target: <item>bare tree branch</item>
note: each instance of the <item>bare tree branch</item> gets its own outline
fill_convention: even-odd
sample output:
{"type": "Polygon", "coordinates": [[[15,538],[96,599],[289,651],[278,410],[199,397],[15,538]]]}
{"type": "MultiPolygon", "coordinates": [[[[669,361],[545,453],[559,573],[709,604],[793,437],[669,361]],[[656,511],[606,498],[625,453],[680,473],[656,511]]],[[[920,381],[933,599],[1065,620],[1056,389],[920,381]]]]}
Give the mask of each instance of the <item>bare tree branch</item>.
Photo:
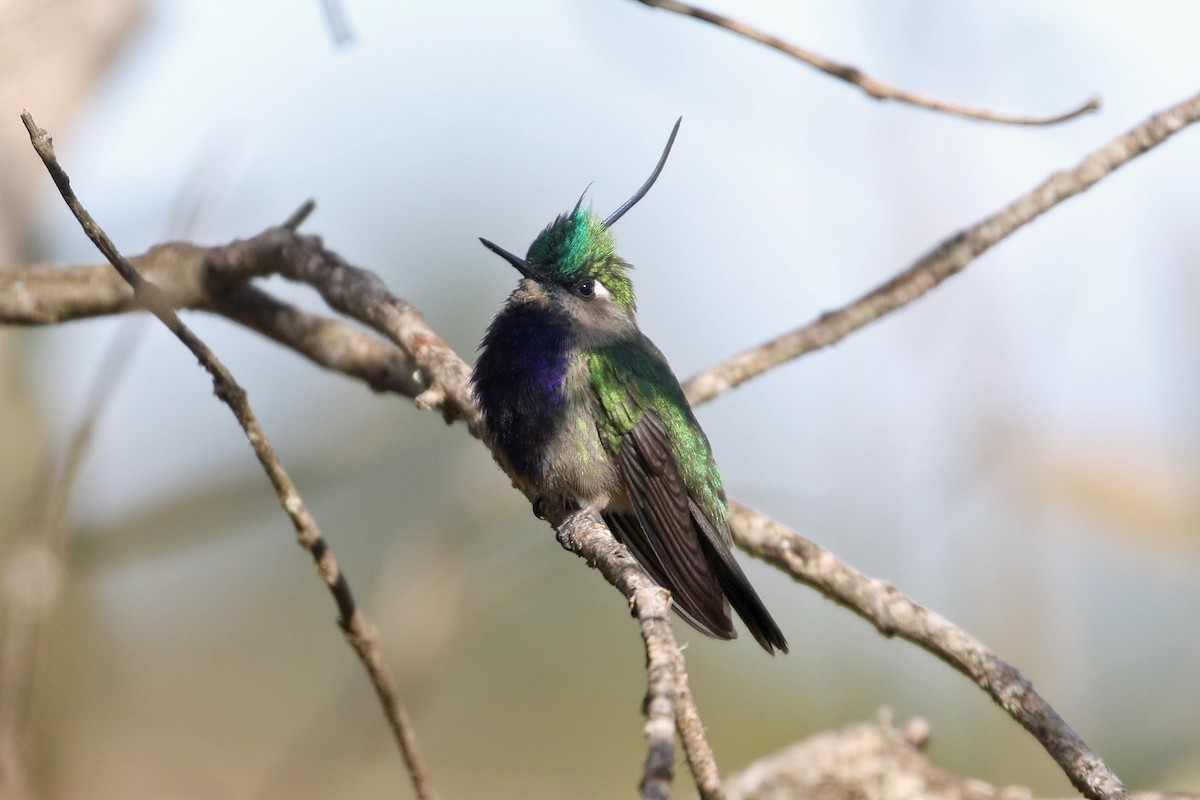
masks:
{"type": "MultiPolygon", "coordinates": [[[[1039,739],[1079,789],[1091,798],[1125,798],[1124,786],[1016,671],[943,619],[915,606],[888,585],[873,581],[822,550],[803,551],[802,540],[761,516],[740,508],[734,513],[740,546],[811,583],[878,626],[887,635],[900,635],[938,655],[972,678],[1039,739]],[[798,553],[807,552],[816,566],[807,567],[798,553]]],[[[474,435],[482,433],[468,383],[469,368],[430,330],[417,309],[388,293],[376,276],[348,265],[336,254],[326,251],[318,238],[296,235],[285,227],[196,256],[206,271],[189,296],[214,296],[260,274],[278,273],[313,285],[332,307],[382,332],[421,370],[421,386],[431,386],[417,394],[418,406],[441,407],[447,419],[464,419],[474,435]]],[[[1200,116],[1200,95],[1154,117],[1089,157],[1075,169],[1053,177],[1001,213],[947,241],[899,277],[842,310],[768,345],[764,354],[755,354],[755,366],[724,366],[700,376],[689,385],[694,402],[702,402],[776,364],[834,341],[918,297],[1043,211],[1092,185],[1127,161],[1164,141],[1200,116]]],[[[49,303],[52,314],[39,302],[53,293],[29,288],[37,279],[28,269],[25,282],[0,284],[0,321],[36,324],[67,308],[68,315],[115,312],[129,309],[128,294],[107,299],[103,311],[88,297],[112,290],[101,286],[91,293],[87,275],[66,301],[49,303]]],[[[592,520],[579,531],[563,537],[564,545],[586,558],[629,598],[639,587],[628,576],[652,586],[602,525],[592,520]]],[[[705,754],[689,745],[689,719],[696,722],[690,729],[702,735],[685,683],[676,696],[675,716],[698,784],[718,797],[719,783],[708,783],[705,754]]],[[[647,758],[646,786],[664,785],[656,756],[647,758]]],[[[652,697],[670,695],[659,674],[648,676],[652,697]]],[[[644,611],[649,631],[657,631],[659,612],[644,611]]],[[[634,604],[642,620],[643,610],[655,608],[650,595],[634,604]]],[[[661,742],[661,726],[646,725],[652,742],[661,742]]],[[[330,328],[333,336],[342,336],[348,328],[330,328]]],[[[682,656],[674,669],[684,679],[682,656]]],[[[661,715],[661,703],[650,714],[661,715]]],[[[657,665],[661,656],[647,655],[657,665]]],[[[154,261],[156,250],[143,257],[154,261]]]]}
{"type": "Polygon", "coordinates": [[[993,215],[943,241],[906,270],[840,310],[823,313],[817,320],[729,359],[689,379],[683,386],[692,405],[703,403],[779,365],[842,340],[847,335],[915,300],[957,273],[983,253],[1043,213],[1087,189],[1123,165],[1159,145],[1200,118],[1200,95],[1196,95],[1156,114],[1085,158],[1075,167],[1055,174],[993,215]]]}
{"type": "Polygon", "coordinates": [[[276,299],[266,292],[251,285],[238,284],[233,286],[214,297],[211,310],[258,332],[282,345],[291,348],[320,366],[359,379],[378,392],[389,391],[414,399],[426,389],[417,378],[415,368],[405,354],[395,345],[340,321],[304,311],[276,299]]]}
{"type": "MultiPolygon", "coordinates": [[[[1019,786],[994,787],[979,780],[951,774],[933,765],[922,752],[929,742],[932,733],[927,722],[919,718],[910,720],[898,729],[893,725],[890,712],[884,708],[873,722],[856,723],[835,731],[823,732],[759,759],[725,781],[728,800],[792,800],[799,797],[819,797],[823,800],[860,800],[865,797],[903,797],[909,800],[1010,800],[1032,796],[1027,788],[1019,786]]],[[[1196,800],[1196,795],[1153,792],[1140,792],[1132,795],[1133,800],[1196,800]]]]}
{"type": "Polygon", "coordinates": [[[674,774],[676,715],[679,691],[676,681],[676,672],[668,644],[658,636],[664,625],[669,626],[670,600],[669,591],[646,589],[643,596],[635,594],[635,599],[644,597],[651,602],[640,602],[635,605],[635,613],[638,617],[646,650],[646,669],[648,685],[643,708],[646,719],[644,729],[647,742],[647,753],[640,788],[644,800],[666,800],[670,795],[674,774]]]}
{"type": "Polygon", "coordinates": [[[436,800],[436,795],[429,781],[412,727],[382,655],[376,630],[357,606],[348,583],[312,516],[249,405],[245,392],[206,344],[183,323],[162,291],[144,278],[120,252],[75,196],[68,175],[56,160],[50,135],[39,127],[26,111],[22,117],[31,142],[68,206],[90,239],[134,290],[135,299],[157,317],[198,359],[213,378],[215,393],[228,405],[240,424],[275,490],[281,505],[291,520],[299,542],[313,559],[319,575],[332,594],[340,614],[339,624],[369,673],[410,774],[414,789],[421,800],[436,800]]]}
{"type": "MultiPolygon", "coordinates": [[[[398,345],[420,372],[428,387],[415,398],[416,405],[423,409],[440,409],[448,423],[461,419],[477,437],[482,431],[481,417],[469,390],[470,369],[443,339],[431,330],[419,311],[405,300],[390,293],[384,283],[373,273],[350,265],[339,255],[324,248],[319,237],[302,236],[285,243],[274,263],[259,265],[292,280],[305,283],[316,289],[331,308],[371,327],[398,345]]],[[[227,261],[217,258],[210,260],[210,268],[232,277],[244,270],[245,264],[234,257],[227,261]]]]}
{"type": "Polygon", "coordinates": [[[898,636],[919,646],[970,678],[1044,746],[1078,790],[1089,798],[1117,800],[1128,796],[1125,786],[1099,757],[1017,670],[987,647],[945,619],[911,601],[890,584],[862,574],[821,547],[759,513],[734,502],[731,523],[735,539],[742,548],[782,570],[872,623],[884,636],[898,636]]]}
{"type": "Polygon", "coordinates": [[[1100,100],[1094,97],[1072,110],[1049,117],[1036,117],[1001,113],[941,100],[901,89],[866,75],[858,68],[836,62],[814,52],[789,43],[778,37],[727,17],[678,0],[637,0],[644,5],[694,18],[733,32],[790,56],[827,74],[856,86],[877,100],[893,100],[928,109],[975,120],[1025,126],[1051,125],[1067,121],[1100,108],[1100,100]]]}
{"type": "MultiPolygon", "coordinates": [[[[222,247],[205,248],[184,242],[157,245],[144,255],[129,259],[140,274],[163,290],[173,308],[199,310],[223,316],[254,330],[295,351],[323,367],[363,381],[376,391],[391,391],[414,399],[427,389],[415,376],[416,367],[399,347],[344,322],[303,311],[245,283],[278,261],[282,247],[295,257],[309,257],[306,247],[319,254],[319,239],[298,237],[289,223],[222,247]],[[210,260],[227,266],[221,275],[210,268],[210,260]],[[227,267],[232,262],[241,265],[235,276],[227,267]]],[[[131,287],[107,264],[71,267],[38,264],[0,269],[0,324],[43,325],[138,310],[131,287]]]]}
{"type": "Polygon", "coordinates": [[[864,797],[904,797],[910,800],[1001,800],[1022,795],[1000,793],[978,780],[964,779],[937,769],[919,752],[929,741],[929,727],[924,720],[914,719],[898,730],[892,726],[890,715],[884,710],[873,723],[855,723],[839,730],[820,733],[757,760],[727,782],[728,797],[732,800],[788,800],[792,798],[819,796],[825,800],[858,800],[864,797]]]}
{"type": "Polygon", "coordinates": [[[565,549],[581,557],[626,597],[639,621],[647,653],[648,692],[645,705],[648,752],[641,788],[645,798],[664,798],[669,796],[674,755],[673,734],[669,720],[673,717],[682,737],[690,768],[704,800],[722,800],[718,770],[688,686],[683,656],[674,638],[670,623],[670,595],[650,579],[625,548],[589,510],[583,510],[551,523],[556,527],[558,540],[565,549]]]}
{"type": "Polygon", "coordinates": [[[676,722],[693,777],[702,800],[722,800],[724,793],[713,752],[709,743],[687,680],[686,664],[681,651],[677,647],[671,654],[675,668],[680,677],[680,698],[676,708],[676,722]]]}

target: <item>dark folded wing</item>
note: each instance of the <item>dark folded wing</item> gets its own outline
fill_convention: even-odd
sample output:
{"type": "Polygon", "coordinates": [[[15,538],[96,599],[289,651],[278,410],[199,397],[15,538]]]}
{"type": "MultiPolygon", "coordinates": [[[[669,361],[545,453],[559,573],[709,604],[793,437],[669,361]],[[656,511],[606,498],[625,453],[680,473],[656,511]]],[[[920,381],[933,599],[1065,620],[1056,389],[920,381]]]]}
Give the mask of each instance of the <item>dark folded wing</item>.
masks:
{"type": "Polygon", "coordinates": [[[713,544],[703,540],[708,533],[701,529],[693,515],[693,506],[665,425],[655,411],[647,410],[639,421],[624,437],[615,458],[633,506],[631,513],[607,513],[603,515],[617,537],[623,541],[654,580],[670,591],[677,609],[685,619],[702,631],[717,638],[731,639],[736,637],[722,586],[711,566],[713,544]]]}

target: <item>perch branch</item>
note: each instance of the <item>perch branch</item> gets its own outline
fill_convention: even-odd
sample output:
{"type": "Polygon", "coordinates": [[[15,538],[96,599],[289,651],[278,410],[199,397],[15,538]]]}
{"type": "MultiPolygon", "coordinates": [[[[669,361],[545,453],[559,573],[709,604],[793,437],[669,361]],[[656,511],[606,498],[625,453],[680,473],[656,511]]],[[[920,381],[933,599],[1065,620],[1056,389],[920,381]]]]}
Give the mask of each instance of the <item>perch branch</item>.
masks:
{"type": "Polygon", "coordinates": [[[135,299],[157,317],[197,358],[212,377],[216,394],[233,412],[272,484],[282,507],[292,521],[299,542],[313,559],[319,575],[331,592],[339,611],[339,625],[370,675],[409,771],[416,794],[423,800],[436,800],[421,757],[413,730],[382,655],[376,630],[357,606],[348,583],[308,509],[249,405],[246,393],[206,344],[181,321],[164,293],[154,284],[146,280],[120,252],[83,206],[70,187],[69,177],[56,159],[50,135],[38,126],[26,111],[21,116],[34,147],[69,208],[93,243],[133,289],[135,299]]]}
{"type": "Polygon", "coordinates": [[[680,649],[676,647],[670,654],[679,677],[680,697],[676,707],[676,724],[692,774],[702,800],[722,800],[723,790],[714,755],[708,742],[703,723],[690,691],[685,660],[680,649]]]}
{"type": "Polygon", "coordinates": [[[977,257],[1043,213],[1087,189],[1129,161],[1159,145],[1200,118],[1200,95],[1193,96],[1155,115],[1093,153],[1073,168],[1057,173],[998,212],[945,240],[900,274],[841,309],[822,314],[817,320],[729,359],[689,379],[683,386],[690,402],[695,406],[738,386],[776,366],[842,340],[847,335],[914,301],[964,268],[977,257]]]}
{"type": "Polygon", "coordinates": [[[819,546],[752,509],[733,502],[731,526],[738,545],[872,623],[883,636],[898,636],[917,645],[970,678],[1040,742],[1080,792],[1094,800],[1116,800],[1129,797],[1124,784],[1018,671],[977,640],[938,615],[914,603],[888,583],[864,575],[819,546]]]}
{"type": "Polygon", "coordinates": [[[670,626],[670,594],[654,584],[629,553],[612,535],[608,528],[594,519],[589,511],[580,511],[556,522],[557,538],[563,547],[583,559],[626,597],[639,621],[647,655],[648,689],[645,706],[648,752],[641,786],[644,798],[664,798],[669,796],[674,756],[674,729],[678,727],[692,773],[703,800],[719,800],[723,797],[715,759],[705,737],[699,715],[689,689],[684,661],[670,626]]]}
{"type": "Polygon", "coordinates": [[[790,43],[778,37],[719,14],[676,0],[637,0],[644,5],[697,19],[727,30],[774,49],[813,67],[820,71],[858,87],[871,97],[880,101],[892,100],[944,113],[974,120],[1014,125],[1034,126],[1051,125],[1067,121],[1100,108],[1100,99],[1092,97],[1076,108],[1051,117],[1036,117],[1001,113],[941,100],[901,89],[867,75],[857,68],[833,61],[821,55],[790,43]]]}

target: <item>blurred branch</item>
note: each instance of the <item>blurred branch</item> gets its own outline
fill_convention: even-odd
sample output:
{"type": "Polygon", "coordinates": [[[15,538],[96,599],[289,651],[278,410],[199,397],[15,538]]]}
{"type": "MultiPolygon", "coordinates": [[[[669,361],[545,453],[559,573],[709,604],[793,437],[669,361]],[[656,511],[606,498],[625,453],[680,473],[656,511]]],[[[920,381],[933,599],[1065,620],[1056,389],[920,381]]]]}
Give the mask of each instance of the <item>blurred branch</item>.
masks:
{"type": "Polygon", "coordinates": [[[0,798],[25,798],[28,788],[26,761],[29,755],[28,717],[41,625],[56,606],[67,564],[67,549],[63,518],[80,470],[91,445],[95,428],[121,377],[136,341],[131,320],[119,330],[98,370],[82,420],[70,441],[61,471],[49,484],[31,521],[16,536],[11,549],[0,557],[0,672],[0,798]]]}
{"type": "Polygon", "coordinates": [[[858,800],[865,797],[904,797],[910,800],[998,800],[1029,795],[1011,790],[997,791],[978,780],[965,779],[939,770],[927,761],[920,751],[929,741],[928,724],[919,719],[910,720],[902,729],[894,728],[887,713],[883,711],[874,723],[855,723],[840,730],[817,734],[756,761],[728,780],[726,786],[728,800],[790,800],[797,797],[820,797],[824,800],[858,800]]]}
{"type": "MultiPolygon", "coordinates": [[[[97,87],[110,77],[110,70],[136,36],[151,3],[147,0],[5,0],[0,3],[0,105],[7,121],[10,110],[20,108],[22,103],[36,102],[39,117],[59,131],[74,126],[90,106],[97,87]]],[[[34,245],[35,227],[31,224],[37,206],[35,189],[45,180],[41,169],[28,156],[28,146],[15,125],[0,125],[0,239],[0,263],[10,263],[15,257],[28,255],[34,245]]]]}
{"type": "Polygon", "coordinates": [[[779,365],[813,351],[837,343],[851,333],[914,301],[960,271],[982,254],[1043,213],[1086,190],[1128,162],[1159,145],[1200,119],[1200,95],[1193,96],[1155,115],[1083,159],[1076,167],[1058,172],[993,215],[949,237],[900,274],[841,309],[822,314],[817,320],[729,359],[683,383],[686,395],[693,405],[701,404],[779,365]]]}
{"type": "Polygon", "coordinates": [[[993,700],[1040,742],[1079,791],[1089,798],[1126,798],[1128,790],[1104,762],[1035,690],[1029,681],[990,649],[942,617],[914,603],[888,583],[864,575],[819,546],[761,514],[738,503],[731,503],[733,534],[738,545],[872,623],[883,636],[898,636],[915,644],[975,681],[993,700]]]}
{"type": "Polygon", "coordinates": [[[975,120],[1025,126],[1051,125],[1067,121],[1100,108],[1099,98],[1091,98],[1075,109],[1050,117],[1035,117],[1001,113],[941,100],[901,89],[866,75],[858,68],[836,62],[812,51],[799,47],[771,34],[719,14],[676,0],[637,0],[644,5],[701,20],[767,46],[809,65],[827,74],[856,86],[876,100],[893,100],[932,110],[975,120]]]}
{"type": "Polygon", "coordinates": [[[320,0],[328,28],[336,46],[345,47],[354,41],[354,33],[350,26],[345,10],[340,0],[320,0]]]}
{"type": "MultiPolygon", "coordinates": [[[[961,777],[936,768],[922,752],[932,736],[928,723],[918,718],[910,720],[899,729],[894,726],[887,710],[882,710],[874,722],[852,724],[840,730],[820,733],[760,759],[726,781],[725,787],[728,800],[792,800],[799,797],[819,797],[823,800],[860,800],[865,797],[903,797],[909,800],[1009,800],[1031,797],[1029,790],[1021,786],[994,787],[980,780],[961,777]]],[[[1196,795],[1145,792],[1132,794],[1132,800],[1196,800],[1196,795]]]]}
{"type": "Polygon", "coordinates": [[[421,800],[435,800],[407,713],[398,697],[394,682],[383,658],[376,630],[357,607],[348,583],[308,509],[249,405],[246,393],[206,344],[189,329],[178,316],[164,293],[154,284],[146,280],[120,252],[83,206],[71,189],[69,177],[57,161],[49,133],[38,127],[27,111],[21,115],[32,144],[71,211],[89,238],[133,289],[135,300],[156,316],[196,357],[213,378],[215,393],[233,412],[272,484],[282,507],[291,520],[299,542],[313,559],[319,575],[330,591],[339,610],[339,624],[370,675],[409,771],[416,793],[421,800]]]}

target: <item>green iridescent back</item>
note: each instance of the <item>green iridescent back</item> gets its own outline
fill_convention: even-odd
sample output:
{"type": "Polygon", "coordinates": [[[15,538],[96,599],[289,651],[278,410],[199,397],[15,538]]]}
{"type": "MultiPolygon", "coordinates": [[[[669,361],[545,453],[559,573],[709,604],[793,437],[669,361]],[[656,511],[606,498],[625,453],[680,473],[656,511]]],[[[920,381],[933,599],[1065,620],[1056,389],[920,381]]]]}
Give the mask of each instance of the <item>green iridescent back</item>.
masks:
{"type": "Polygon", "coordinates": [[[587,352],[589,373],[602,410],[597,420],[597,427],[606,447],[615,454],[623,446],[631,446],[623,439],[641,420],[646,410],[653,409],[665,424],[684,483],[694,498],[715,523],[721,524],[730,519],[722,479],[711,452],[711,446],[695,418],[678,382],[660,351],[642,334],[636,338],[587,352]]]}

